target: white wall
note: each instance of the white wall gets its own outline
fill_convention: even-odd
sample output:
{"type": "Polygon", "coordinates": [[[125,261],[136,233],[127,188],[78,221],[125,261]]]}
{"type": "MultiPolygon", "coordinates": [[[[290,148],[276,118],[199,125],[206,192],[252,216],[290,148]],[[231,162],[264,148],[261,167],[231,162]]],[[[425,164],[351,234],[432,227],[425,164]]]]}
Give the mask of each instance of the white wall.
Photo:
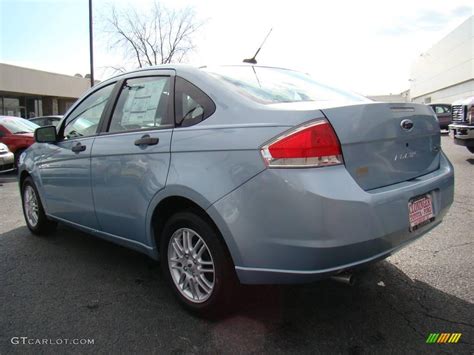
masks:
{"type": "Polygon", "coordinates": [[[400,94],[395,94],[397,95],[368,95],[367,97],[372,100],[379,102],[384,102],[399,103],[408,102],[407,97],[400,94]]]}
{"type": "Polygon", "coordinates": [[[455,100],[467,96],[472,89],[472,84],[468,81],[474,78],[474,16],[472,16],[428,50],[420,55],[412,65],[411,74],[411,82],[410,93],[414,102],[422,102],[419,97],[431,97],[432,102],[441,102],[450,103],[455,100]],[[465,83],[458,87],[458,83],[465,83]]]}
{"type": "Polygon", "coordinates": [[[413,102],[420,103],[429,103],[426,101],[430,101],[432,103],[443,103],[452,104],[454,101],[472,96],[474,96],[474,80],[469,80],[469,81],[453,86],[439,90],[435,92],[428,94],[423,95],[416,98],[412,99],[413,102]]]}

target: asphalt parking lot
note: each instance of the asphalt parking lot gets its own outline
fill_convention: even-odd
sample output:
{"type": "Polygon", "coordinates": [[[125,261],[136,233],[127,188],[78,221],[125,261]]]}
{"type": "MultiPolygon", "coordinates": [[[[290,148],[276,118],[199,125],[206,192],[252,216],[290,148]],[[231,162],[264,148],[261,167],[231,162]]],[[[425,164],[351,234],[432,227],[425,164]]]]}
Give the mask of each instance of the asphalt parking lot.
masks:
{"type": "Polygon", "coordinates": [[[392,257],[371,267],[358,275],[359,282],[352,287],[330,281],[294,286],[247,286],[238,292],[239,304],[227,317],[213,321],[196,318],[180,308],[161,276],[159,264],[140,254],[62,226],[50,237],[34,237],[24,225],[15,174],[0,175],[0,353],[85,352],[202,353],[344,353],[348,354],[419,352],[474,353],[474,157],[465,148],[453,145],[449,137],[443,136],[443,148],[455,166],[456,180],[455,201],[443,224],[427,235],[392,257]],[[31,339],[93,339],[94,344],[82,345],[63,344],[45,345],[12,344],[12,337],[27,337],[31,339]],[[463,333],[458,344],[425,344],[429,333],[463,333]]]}

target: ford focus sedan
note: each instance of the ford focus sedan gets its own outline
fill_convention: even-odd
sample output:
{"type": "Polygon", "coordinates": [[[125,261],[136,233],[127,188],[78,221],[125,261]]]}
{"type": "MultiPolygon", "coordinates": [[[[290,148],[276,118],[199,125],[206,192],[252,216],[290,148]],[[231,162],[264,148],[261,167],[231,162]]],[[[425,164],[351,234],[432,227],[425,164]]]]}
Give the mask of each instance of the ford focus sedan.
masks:
{"type": "Polygon", "coordinates": [[[376,103],[357,95],[320,84],[308,76],[291,70],[248,65],[194,68],[189,66],[170,65],[144,69],[117,76],[92,88],[69,110],[59,127],[39,127],[35,133],[36,143],[20,157],[20,186],[26,225],[35,234],[49,233],[60,222],[159,259],[164,273],[179,300],[189,309],[199,312],[213,312],[227,305],[237,283],[252,284],[309,282],[332,276],[387,257],[440,224],[453,201],[453,167],[441,150],[438,120],[429,106],[407,103],[376,103]]]}

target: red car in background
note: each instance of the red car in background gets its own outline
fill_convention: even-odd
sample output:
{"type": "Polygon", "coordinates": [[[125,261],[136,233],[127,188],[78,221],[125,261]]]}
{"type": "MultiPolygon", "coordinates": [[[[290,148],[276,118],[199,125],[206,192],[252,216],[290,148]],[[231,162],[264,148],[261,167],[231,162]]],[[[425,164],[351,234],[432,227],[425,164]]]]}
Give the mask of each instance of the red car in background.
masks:
{"type": "Polygon", "coordinates": [[[39,126],[22,118],[6,116],[0,116],[0,143],[4,143],[15,156],[15,166],[17,166],[18,160],[22,152],[35,142],[34,137],[34,132],[39,126]]]}

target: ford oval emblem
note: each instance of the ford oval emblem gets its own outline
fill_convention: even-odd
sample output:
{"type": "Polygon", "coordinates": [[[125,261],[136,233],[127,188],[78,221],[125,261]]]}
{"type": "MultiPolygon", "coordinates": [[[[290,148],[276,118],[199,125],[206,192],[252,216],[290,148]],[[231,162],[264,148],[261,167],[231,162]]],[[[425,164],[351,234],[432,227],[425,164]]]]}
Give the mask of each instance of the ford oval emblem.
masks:
{"type": "Polygon", "coordinates": [[[412,121],[409,119],[403,119],[400,124],[401,128],[407,131],[408,131],[412,130],[414,125],[412,121]]]}

